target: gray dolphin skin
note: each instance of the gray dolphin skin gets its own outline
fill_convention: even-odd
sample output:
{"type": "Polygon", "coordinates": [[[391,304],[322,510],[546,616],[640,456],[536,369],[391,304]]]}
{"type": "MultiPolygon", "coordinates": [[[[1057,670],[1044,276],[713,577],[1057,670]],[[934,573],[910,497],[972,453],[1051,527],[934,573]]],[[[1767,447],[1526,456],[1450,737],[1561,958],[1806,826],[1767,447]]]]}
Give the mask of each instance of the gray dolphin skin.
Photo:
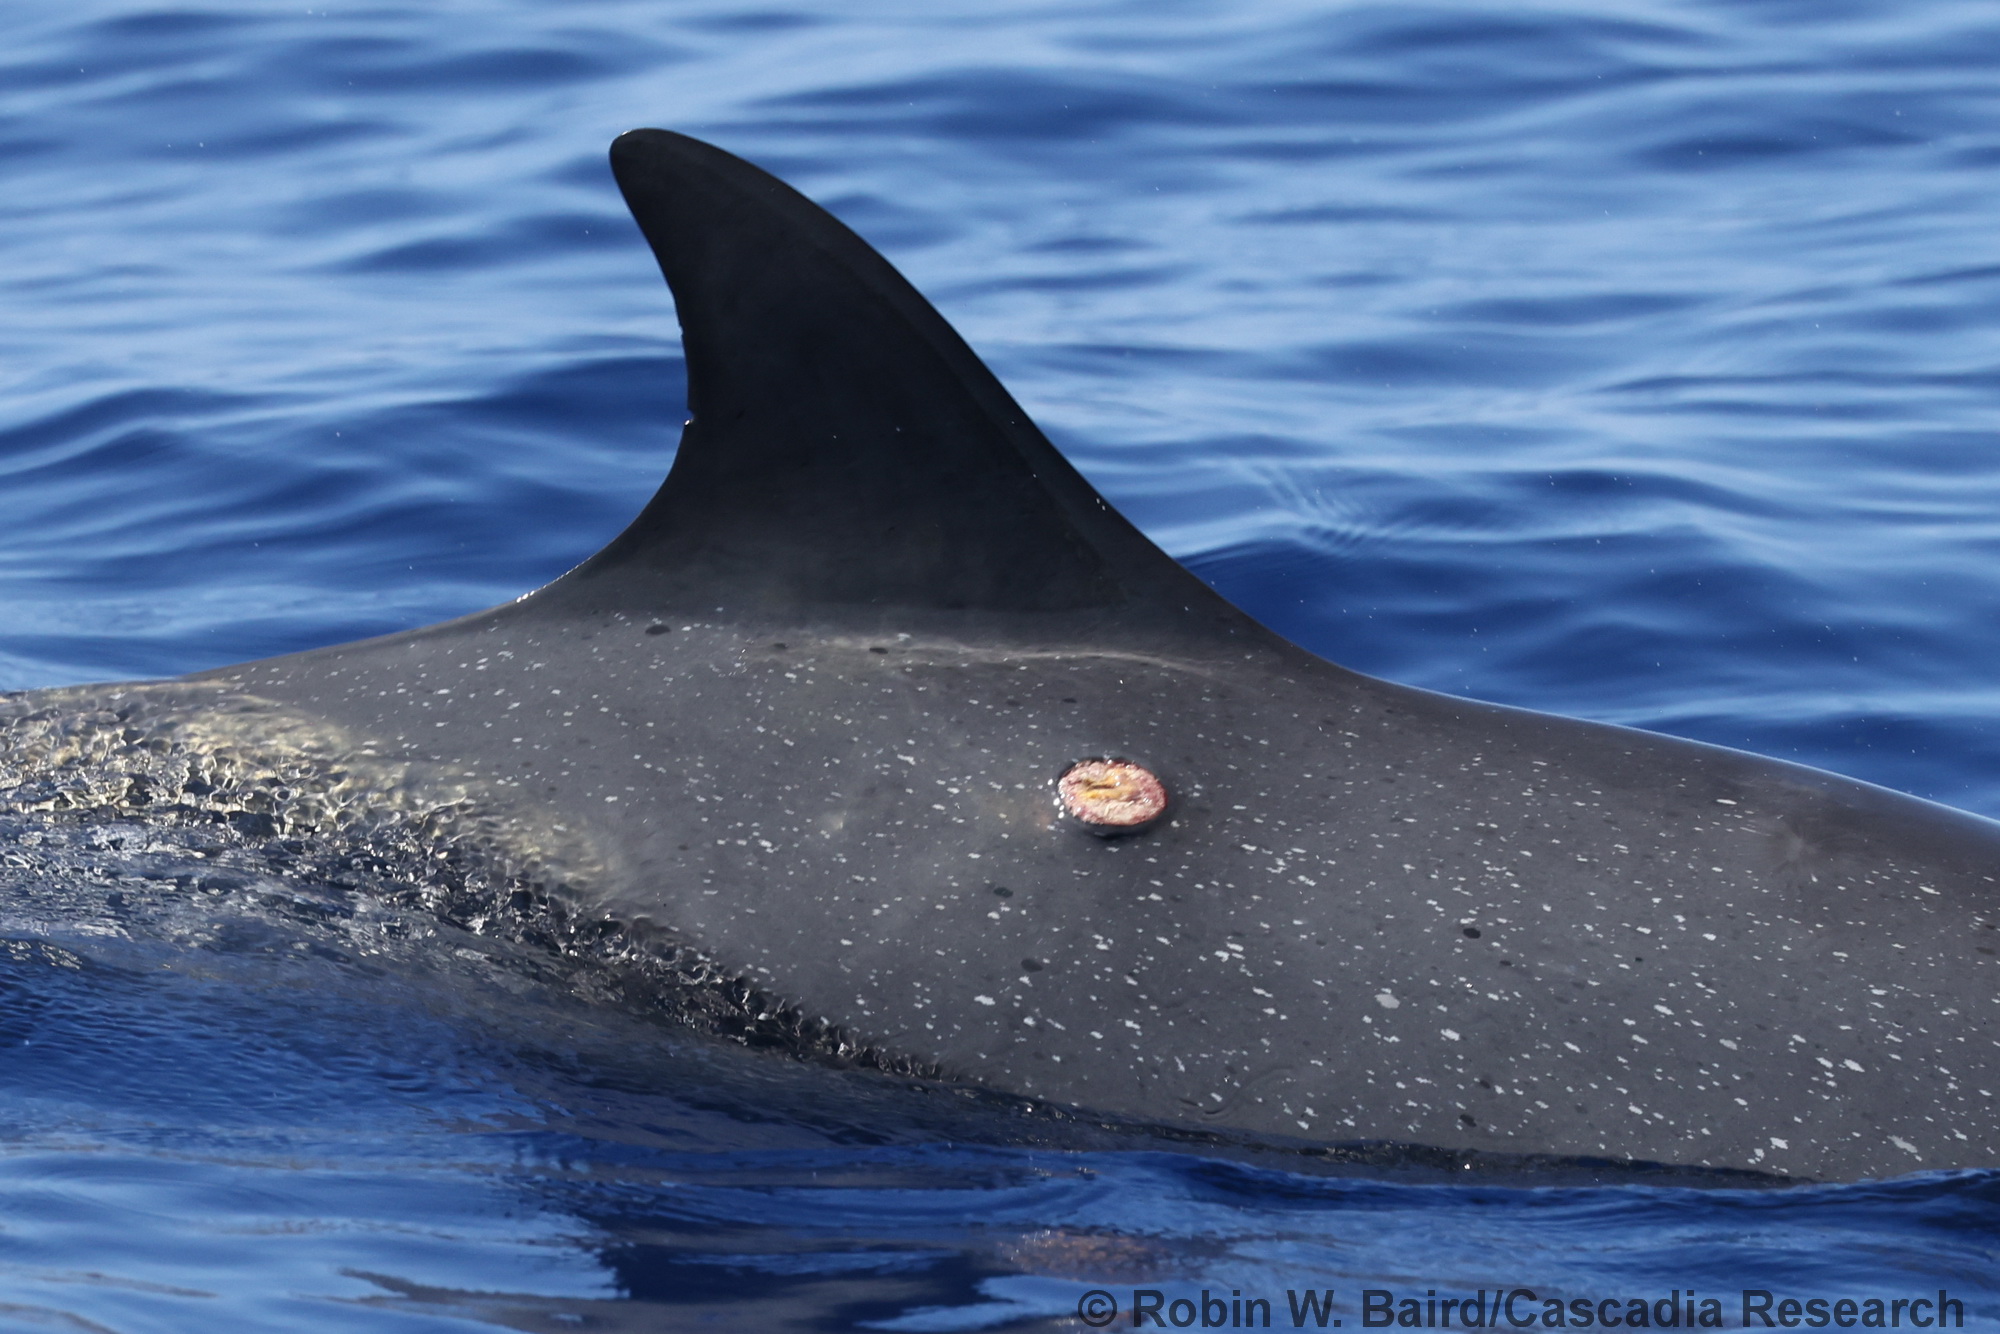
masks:
{"type": "Polygon", "coordinates": [[[645,129],[612,145],[614,174],[671,287],[683,330],[691,416],[667,481],[622,536],[569,574],[516,602],[442,625],[93,697],[261,719],[318,753],[453,794],[460,827],[544,870],[511,903],[676,959],[691,1013],[750,1040],[1116,1117],[1322,1146],[1370,1144],[1739,1169],[1831,1181],[2000,1163],[2000,825],[1858,782],[1713,746],[1442,696],[1365,677],[1313,656],[1257,625],[1162,553],[1096,495],[929,304],[857,235],[775,178],[709,144],[645,129]],[[1170,794],[1166,815],[1141,832],[1102,838],[1064,812],[1056,781],[1075,762],[1104,758],[1144,765],[1170,794]]]}

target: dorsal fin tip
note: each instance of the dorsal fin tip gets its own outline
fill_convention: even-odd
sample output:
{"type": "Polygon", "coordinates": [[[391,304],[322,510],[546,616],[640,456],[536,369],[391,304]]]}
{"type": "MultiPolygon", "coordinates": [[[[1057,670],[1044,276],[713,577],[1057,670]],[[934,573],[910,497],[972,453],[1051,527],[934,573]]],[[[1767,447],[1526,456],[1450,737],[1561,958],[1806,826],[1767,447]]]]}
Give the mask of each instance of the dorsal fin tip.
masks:
{"type": "Polygon", "coordinates": [[[1065,460],[935,309],[860,236],[782,181],[713,145],[668,131],[645,129],[622,134],[610,147],[613,173],[672,291],[683,332],[690,415],[673,468],[656,496],[625,532],[556,587],[644,581],[647,600],[663,605],[712,605],[719,600],[776,610],[838,604],[1028,612],[1115,606],[1169,590],[1177,607],[1194,580],[1120,517],[1065,460]]]}

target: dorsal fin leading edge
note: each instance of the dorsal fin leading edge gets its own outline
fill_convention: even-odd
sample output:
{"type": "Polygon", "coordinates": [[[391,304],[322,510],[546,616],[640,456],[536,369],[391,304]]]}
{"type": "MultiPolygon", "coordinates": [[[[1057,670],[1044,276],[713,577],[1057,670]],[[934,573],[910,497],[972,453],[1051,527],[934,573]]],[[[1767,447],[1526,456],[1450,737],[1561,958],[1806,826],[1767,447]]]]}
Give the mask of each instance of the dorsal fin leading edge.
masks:
{"type": "Polygon", "coordinates": [[[546,591],[558,599],[642,598],[655,606],[708,610],[719,604],[790,612],[821,604],[1024,612],[1209,602],[1213,595],[1108,506],[1055,449],[941,316],[870,246],[824,210],[764,171],[701,141],[660,130],[637,130],[615,140],[610,159],[619,185],[671,288],[684,335],[690,420],[667,480],[636,520],[601,552],[546,591]]]}

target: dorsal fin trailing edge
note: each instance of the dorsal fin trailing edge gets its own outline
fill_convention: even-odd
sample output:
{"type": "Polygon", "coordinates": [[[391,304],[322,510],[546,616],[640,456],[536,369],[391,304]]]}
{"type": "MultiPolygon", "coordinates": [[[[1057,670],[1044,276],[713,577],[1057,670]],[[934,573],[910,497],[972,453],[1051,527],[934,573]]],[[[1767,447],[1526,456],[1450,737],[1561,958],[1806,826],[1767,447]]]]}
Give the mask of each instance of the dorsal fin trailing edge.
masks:
{"type": "Polygon", "coordinates": [[[768,173],[701,141],[661,130],[637,130],[615,140],[610,159],[619,185],[671,288],[683,331],[690,417],[668,479],[637,519],[605,549],[546,591],[559,599],[706,610],[725,602],[739,609],[793,612],[824,604],[1004,612],[1083,610],[1133,604],[1214,606],[1213,595],[1107,505],[1055,449],[943,318],[871,247],[831,215],[768,173]]]}

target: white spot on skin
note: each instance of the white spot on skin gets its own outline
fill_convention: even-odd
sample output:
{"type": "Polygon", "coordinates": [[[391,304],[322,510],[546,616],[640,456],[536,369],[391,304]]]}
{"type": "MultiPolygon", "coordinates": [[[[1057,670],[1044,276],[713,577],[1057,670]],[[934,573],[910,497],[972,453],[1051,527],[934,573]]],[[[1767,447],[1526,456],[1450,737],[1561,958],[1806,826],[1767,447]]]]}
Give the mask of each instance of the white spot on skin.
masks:
{"type": "Polygon", "coordinates": [[[1451,1041],[1460,1041],[1461,1035],[1456,1031],[1449,1028],[1444,1028],[1440,1030],[1443,1037],[1451,1041]]]}
{"type": "Polygon", "coordinates": [[[1383,1008],[1392,1010],[1400,1007],[1401,1001],[1391,993],[1384,991],[1376,994],[1374,998],[1377,1004],[1383,1008]]]}
{"type": "Polygon", "coordinates": [[[973,998],[975,1002],[987,1006],[992,1006],[997,1003],[994,997],[986,995],[977,995],[973,998]]]}

